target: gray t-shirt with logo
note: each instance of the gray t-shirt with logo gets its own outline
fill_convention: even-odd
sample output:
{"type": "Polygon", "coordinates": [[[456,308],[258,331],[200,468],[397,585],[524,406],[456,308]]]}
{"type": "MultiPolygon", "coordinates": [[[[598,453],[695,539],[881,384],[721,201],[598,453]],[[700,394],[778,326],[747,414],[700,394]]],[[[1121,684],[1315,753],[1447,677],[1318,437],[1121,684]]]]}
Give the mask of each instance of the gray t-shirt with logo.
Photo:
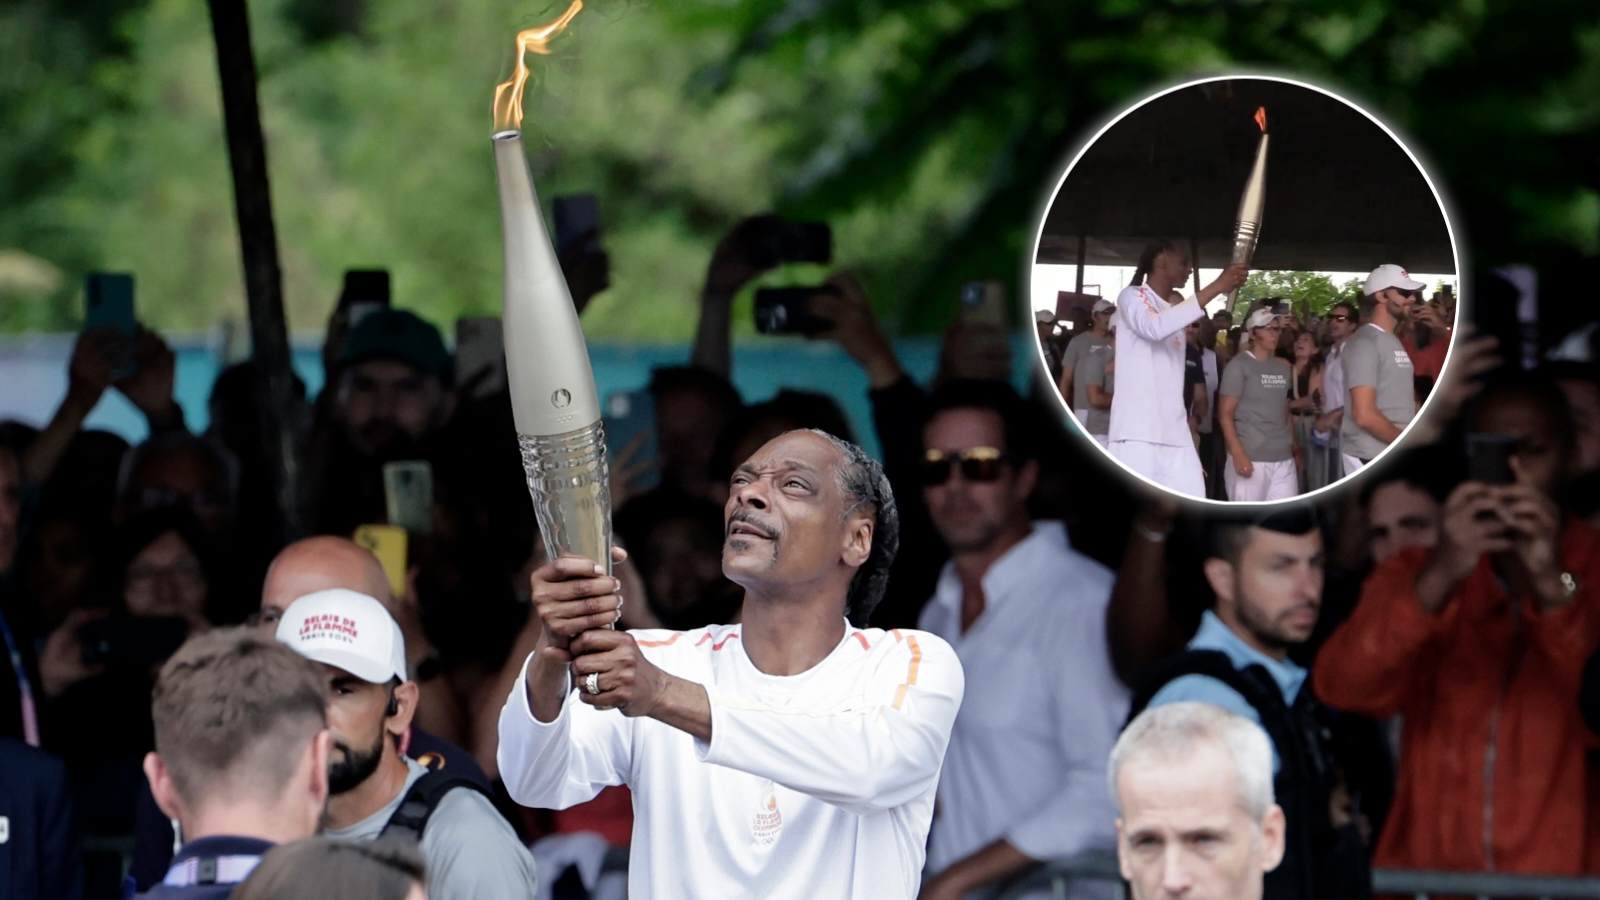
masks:
{"type": "Polygon", "coordinates": [[[1114,351],[1114,343],[1111,337],[1088,332],[1074,338],[1069,344],[1063,360],[1063,367],[1070,367],[1073,374],[1073,395],[1071,405],[1074,412],[1079,414],[1087,431],[1093,434],[1107,434],[1109,429],[1109,410],[1092,408],[1089,401],[1088,389],[1091,384],[1110,389],[1105,383],[1105,369],[1114,351]]]}
{"type": "MultiPolygon", "coordinates": [[[[480,898],[533,897],[538,887],[534,858],[485,795],[467,788],[455,788],[441,797],[423,832],[419,847],[425,859],[427,880],[426,892],[430,900],[476,900],[480,898]]],[[[414,782],[429,771],[415,760],[405,759],[409,772],[404,786],[388,804],[365,819],[345,828],[324,830],[323,836],[347,840],[369,840],[377,838],[414,782]]]]}
{"type": "Polygon", "coordinates": [[[1395,427],[1404,428],[1415,414],[1415,398],[1412,361],[1399,340],[1392,334],[1368,322],[1357,330],[1345,343],[1342,353],[1345,388],[1345,413],[1341,430],[1341,448],[1343,453],[1369,461],[1387,446],[1355,423],[1354,406],[1349,401],[1348,391],[1357,387],[1375,387],[1377,408],[1395,427]]]}
{"type": "Polygon", "coordinates": [[[1246,454],[1252,462],[1275,462],[1292,459],[1292,441],[1288,422],[1287,395],[1292,371],[1289,362],[1275,356],[1258,359],[1245,350],[1229,361],[1221,377],[1219,394],[1239,399],[1234,415],[1234,426],[1246,454]]]}

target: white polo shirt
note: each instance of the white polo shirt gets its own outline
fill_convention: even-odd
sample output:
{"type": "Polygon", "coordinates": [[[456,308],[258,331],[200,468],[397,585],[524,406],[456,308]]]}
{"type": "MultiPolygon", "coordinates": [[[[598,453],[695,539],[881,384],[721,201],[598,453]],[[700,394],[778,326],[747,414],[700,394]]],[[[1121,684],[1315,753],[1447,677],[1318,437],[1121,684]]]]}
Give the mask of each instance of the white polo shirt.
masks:
{"type": "Polygon", "coordinates": [[[1205,315],[1202,306],[1191,296],[1174,307],[1145,285],[1125,288],[1117,298],[1115,351],[1116,367],[1116,390],[1113,395],[1108,441],[1137,441],[1163,445],[1193,447],[1182,393],[1185,371],[1185,326],[1205,315]]]}
{"type": "MultiPolygon", "coordinates": [[[[1035,859],[1061,858],[1089,849],[1115,847],[1115,810],[1106,785],[1108,756],[1127,714],[1129,695],[1111,669],[1104,620],[1114,579],[1112,571],[1072,549],[1061,522],[1034,522],[1034,532],[995,562],[981,579],[986,607],[965,634],[960,633],[962,587],[953,563],[946,563],[933,597],[921,614],[918,626],[949,641],[960,660],[969,684],[946,756],[928,854],[929,870],[935,874],[1000,837],[1035,859]]],[[[1069,892],[1071,898],[1110,896],[1107,884],[1069,892]]]]}
{"type": "Polygon", "coordinates": [[[1340,341],[1331,348],[1324,364],[1322,394],[1323,412],[1330,412],[1344,407],[1347,399],[1346,394],[1343,361],[1344,341],[1340,341]]]}
{"type": "Polygon", "coordinates": [[[737,624],[682,632],[632,631],[648,660],[665,671],[703,685],[711,698],[712,736],[709,744],[653,719],[594,709],[569,694],[554,722],[542,724],[531,715],[525,690],[527,662],[499,718],[498,766],[511,798],[524,805],[561,809],[589,800],[607,785],[627,784],[632,791],[634,814],[628,884],[631,898],[914,898],[918,891],[939,771],[963,692],[963,674],[955,653],[940,637],[914,630],[845,629],[843,640],[820,663],[798,676],[772,676],[759,671],[744,652],[737,624]]]}

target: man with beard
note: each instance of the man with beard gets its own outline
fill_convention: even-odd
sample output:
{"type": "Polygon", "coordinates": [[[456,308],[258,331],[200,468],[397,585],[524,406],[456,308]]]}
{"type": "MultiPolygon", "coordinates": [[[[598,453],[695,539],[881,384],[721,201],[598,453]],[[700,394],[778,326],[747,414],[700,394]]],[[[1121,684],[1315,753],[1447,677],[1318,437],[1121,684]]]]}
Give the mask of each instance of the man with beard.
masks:
{"type": "Polygon", "coordinates": [[[685,631],[610,631],[620,616],[619,582],[593,561],[564,556],[539,568],[531,579],[542,634],[500,716],[499,770],[513,799],[525,805],[562,808],[589,800],[605,785],[628,784],[635,812],[629,871],[630,897],[912,898],[917,890],[940,767],[963,691],[962,667],[945,641],[923,631],[858,629],[880,599],[898,541],[898,513],[883,469],[859,448],[822,431],[787,431],[764,445],[734,471],[724,512],[723,572],[744,590],[741,623],[685,631]]]}
{"type": "Polygon", "coordinates": [[[1284,862],[1267,876],[1265,896],[1270,900],[1365,897],[1370,894],[1369,863],[1325,734],[1324,713],[1305,686],[1308,673],[1288,657],[1291,649],[1309,640],[1317,623],[1323,586],[1323,541],[1313,508],[1297,504],[1278,507],[1249,520],[1224,520],[1217,528],[1202,570],[1217,599],[1185,652],[1156,665],[1132,701],[1132,713],[1187,700],[1215,705],[1257,723],[1272,737],[1276,795],[1289,820],[1284,862]]]}
{"type": "Polygon", "coordinates": [[[1383,264],[1370,273],[1363,286],[1364,306],[1370,318],[1345,342],[1342,354],[1343,382],[1347,393],[1341,433],[1341,450],[1344,474],[1353,474],[1396,440],[1415,414],[1414,367],[1410,356],[1395,334],[1397,326],[1407,318],[1411,306],[1419,299],[1424,283],[1410,278],[1406,270],[1395,264],[1383,264]]]}
{"type": "MultiPolygon", "coordinates": [[[[1030,411],[1008,384],[970,381],[944,383],[933,394],[923,435],[922,490],[931,518],[951,555],[918,624],[953,645],[969,686],[954,727],[938,789],[939,810],[928,847],[929,870],[935,877],[923,887],[922,900],[987,895],[1009,878],[1040,862],[1113,846],[1112,809],[1105,788],[1105,763],[1125,714],[1127,695],[1110,666],[1105,638],[1105,611],[1112,586],[1111,571],[1073,549],[1061,521],[1031,521],[1026,505],[1039,474],[1030,411]]],[[[1072,898],[1109,896],[1108,885],[1074,887],[1072,898]]]]}
{"type": "Polygon", "coordinates": [[[329,799],[322,833],[335,838],[358,840],[388,837],[417,840],[427,863],[427,894],[436,900],[532,896],[536,888],[535,861],[483,792],[468,780],[434,772],[401,754],[397,741],[409,727],[417,703],[417,685],[406,677],[404,640],[399,627],[376,599],[345,589],[329,589],[298,598],[286,610],[276,629],[277,639],[321,666],[328,689],[328,725],[334,737],[328,780],[329,799]]]}
{"type": "Polygon", "coordinates": [[[145,757],[144,771],[161,810],[181,823],[184,841],[163,880],[141,896],[153,900],[226,898],[272,846],[313,836],[328,798],[328,766],[331,742],[325,717],[327,701],[319,668],[270,639],[244,628],[213,630],[189,640],[163,666],[153,692],[152,707],[156,750],[145,757]]]}
{"type": "Polygon", "coordinates": [[[451,358],[437,328],[407,310],[383,309],[367,314],[348,334],[330,379],[331,405],[319,400],[319,422],[312,439],[313,477],[306,482],[314,529],[328,533],[349,533],[362,522],[375,521],[384,512],[381,467],[387,461],[430,458],[434,450],[432,439],[454,412],[451,358]]]}
{"type": "MultiPolygon", "coordinates": [[[[300,597],[333,588],[342,588],[375,598],[397,618],[399,610],[382,567],[372,553],[349,540],[334,536],[317,536],[294,542],[274,556],[263,584],[260,607],[253,619],[270,638],[289,606],[300,597]]],[[[172,820],[162,815],[147,791],[138,800],[134,857],[129,874],[141,888],[158,881],[170,864],[174,837],[172,820]]],[[[488,787],[489,779],[467,751],[426,731],[414,721],[398,742],[402,754],[432,770],[444,771],[488,787]]],[[[455,702],[442,689],[431,693],[420,691],[419,707],[431,702],[455,702]]]]}

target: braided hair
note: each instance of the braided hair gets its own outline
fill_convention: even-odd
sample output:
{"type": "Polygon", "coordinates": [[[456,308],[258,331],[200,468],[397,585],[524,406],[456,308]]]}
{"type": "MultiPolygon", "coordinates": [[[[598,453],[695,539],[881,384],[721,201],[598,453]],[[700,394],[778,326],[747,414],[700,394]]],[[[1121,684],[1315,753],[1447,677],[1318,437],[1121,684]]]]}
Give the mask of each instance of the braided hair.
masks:
{"type": "Polygon", "coordinates": [[[1157,257],[1163,252],[1176,252],[1176,246],[1172,241],[1165,239],[1160,239],[1147,244],[1141,254],[1132,280],[1129,286],[1137,287],[1143,284],[1145,279],[1151,271],[1157,257]]]}
{"type": "Polygon", "coordinates": [[[828,440],[841,454],[843,462],[839,470],[839,482],[847,504],[843,514],[847,517],[866,504],[872,506],[874,527],[869,556],[854,575],[847,591],[846,615],[858,627],[864,627],[886,590],[890,569],[899,546],[899,517],[890,483],[881,465],[857,445],[819,429],[805,429],[828,440]]]}

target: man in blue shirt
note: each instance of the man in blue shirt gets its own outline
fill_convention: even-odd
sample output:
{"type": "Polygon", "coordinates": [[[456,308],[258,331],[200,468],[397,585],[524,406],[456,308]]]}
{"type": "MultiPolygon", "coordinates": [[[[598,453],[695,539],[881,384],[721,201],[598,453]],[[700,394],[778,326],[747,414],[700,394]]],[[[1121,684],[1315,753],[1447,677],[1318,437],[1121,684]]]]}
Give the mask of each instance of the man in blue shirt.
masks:
{"type": "Polygon", "coordinates": [[[331,738],[326,721],[327,691],[320,667],[274,640],[247,627],[210,631],[188,641],[163,667],[152,696],[156,751],[147,755],[144,768],[156,800],[164,813],[180,822],[185,839],[163,881],[141,896],[150,900],[221,900],[246,878],[270,847],[314,835],[327,800],[331,738]]]}

